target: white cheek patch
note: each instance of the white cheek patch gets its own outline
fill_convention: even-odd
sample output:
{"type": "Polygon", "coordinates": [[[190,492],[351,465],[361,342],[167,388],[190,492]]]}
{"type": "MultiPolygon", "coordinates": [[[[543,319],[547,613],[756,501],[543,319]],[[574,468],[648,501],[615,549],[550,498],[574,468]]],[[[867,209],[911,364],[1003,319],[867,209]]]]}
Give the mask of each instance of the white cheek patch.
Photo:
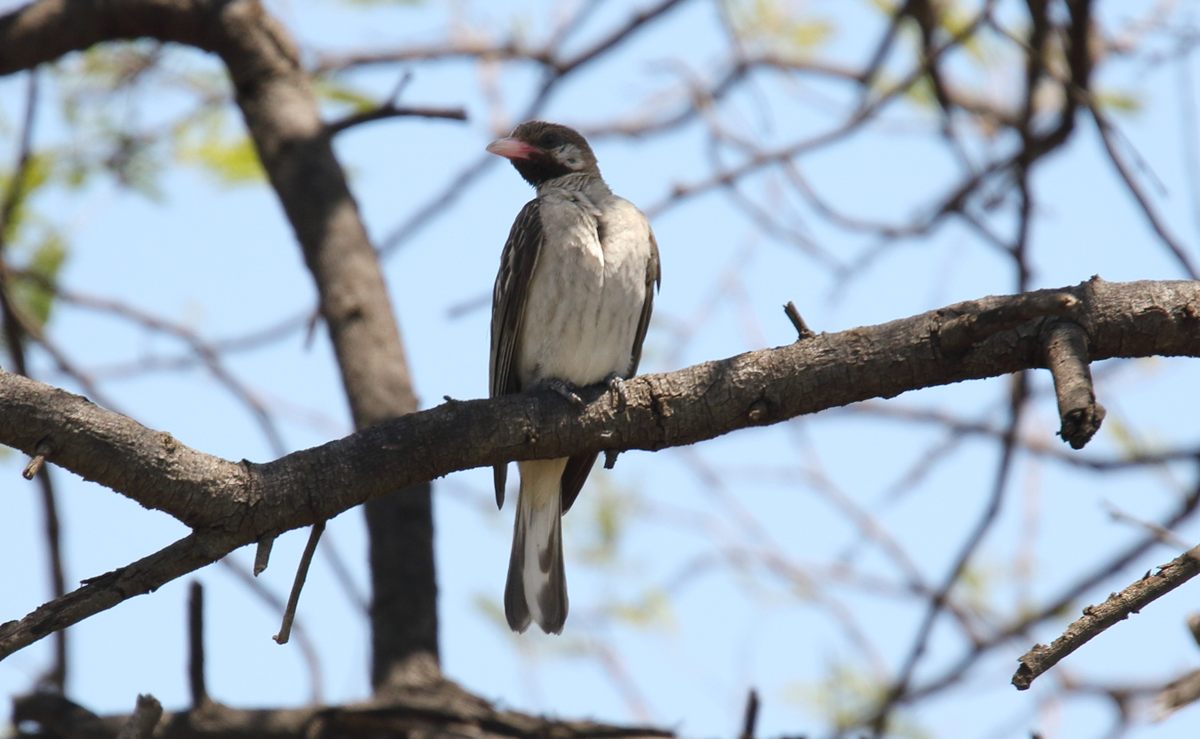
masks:
{"type": "Polygon", "coordinates": [[[581,152],[579,148],[573,144],[565,144],[555,151],[555,158],[562,164],[569,169],[574,170],[579,170],[583,165],[584,160],[581,152]]]}

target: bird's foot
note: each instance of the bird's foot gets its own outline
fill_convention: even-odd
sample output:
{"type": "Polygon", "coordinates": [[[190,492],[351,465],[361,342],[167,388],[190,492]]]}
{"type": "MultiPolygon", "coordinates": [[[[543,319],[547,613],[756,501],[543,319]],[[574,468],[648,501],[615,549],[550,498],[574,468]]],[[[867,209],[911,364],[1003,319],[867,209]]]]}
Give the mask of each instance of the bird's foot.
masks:
{"type": "Polygon", "coordinates": [[[552,378],[546,381],[546,386],[564,399],[569,403],[576,408],[582,408],[585,404],[581,397],[576,393],[574,387],[569,383],[560,379],[552,378]]]}
{"type": "Polygon", "coordinates": [[[618,405],[618,410],[623,410],[627,404],[627,395],[625,387],[625,379],[615,372],[608,375],[604,381],[610,392],[612,392],[616,397],[618,405]]]}

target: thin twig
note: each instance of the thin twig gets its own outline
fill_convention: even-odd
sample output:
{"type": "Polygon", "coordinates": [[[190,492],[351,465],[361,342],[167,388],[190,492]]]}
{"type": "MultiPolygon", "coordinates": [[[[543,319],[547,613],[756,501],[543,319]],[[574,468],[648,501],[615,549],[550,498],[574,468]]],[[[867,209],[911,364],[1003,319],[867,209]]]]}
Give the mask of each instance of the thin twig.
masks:
{"type": "Polygon", "coordinates": [[[48,438],[39,443],[34,455],[23,470],[22,475],[26,480],[32,480],[42,468],[47,458],[53,451],[52,446],[48,438]]]}
{"type": "Polygon", "coordinates": [[[784,306],[784,311],[797,332],[797,340],[803,340],[811,337],[816,334],[809,328],[796,307],[793,301],[788,301],[784,306]]]}
{"type": "Polygon", "coordinates": [[[273,535],[269,535],[260,539],[256,542],[256,546],[253,567],[253,575],[256,577],[262,574],[268,567],[270,557],[276,537],[273,535]]]}
{"type": "MultiPolygon", "coordinates": [[[[319,704],[323,702],[323,671],[319,654],[311,637],[302,624],[293,624],[292,641],[300,650],[309,672],[309,693],[308,700],[310,704],[319,704]]],[[[265,586],[263,582],[254,578],[244,566],[232,557],[225,557],[217,563],[271,610],[282,613],[286,606],[284,599],[265,586]]],[[[328,556],[332,543],[326,536],[322,550],[328,556]]]]}
{"type": "Polygon", "coordinates": [[[466,110],[460,106],[450,108],[430,106],[403,106],[388,102],[375,108],[347,115],[339,119],[327,123],[325,128],[327,135],[332,137],[354,127],[369,123],[396,118],[409,117],[463,121],[467,120],[466,110]]]}
{"type": "Polygon", "coordinates": [[[311,527],[309,537],[297,568],[296,574],[284,613],[279,633],[272,638],[280,645],[288,643],[300,596],[315,551],[326,524],[322,521],[315,524],[311,527]]]}
{"type": "Polygon", "coordinates": [[[1037,644],[1019,659],[1020,666],[1012,678],[1012,684],[1019,690],[1027,690],[1036,678],[1050,669],[1061,660],[1113,625],[1139,612],[1142,608],[1200,574],[1200,545],[1184,553],[1170,562],[1159,567],[1158,572],[1147,574],[1118,593],[1111,594],[1102,604],[1084,607],[1082,617],[1074,622],[1048,646],[1037,644]]]}
{"type": "MultiPolygon", "coordinates": [[[[1049,620],[1059,618],[1065,609],[1071,608],[1085,594],[1111,577],[1112,573],[1130,566],[1160,541],[1156,537],[1148,535],[1095,567],[1087,574],[1071,584],[1036,610],[999,629],[984,640],[977,642],[958,659],[921,685],[910,690],[899,702],[910,704],[961,685],[963,675],[982,659],[1018,636],[1026,635],[1032,628],[1049,620]]],[[[1176,511],[1162,522],[1163,527],[1172,528],[1192,518],[1200,507],[1200,486],[1196,487],[1176,511]]]]}
{"type": "Polygon", "coordinates": [[[151,592],[164,584],[213,562],[235,548],[240,542],[212,533],[193,533],[156,552],[115,571],[85,580],[82,586],[42,605],[19,620],[0,624],[0,660],[51,633],[55,633],[133,597],[151,592]]]}
{"type": "Polygon", "coordinates": [[[1099,133],[1101,141],[1111,163],[1150,226],[1177,261],[1186,275],[1192,279],[1200,279],[1200,271],[1185,248],[1174,236],[1158,214],[1153,205],[1133,176],[1113,141],[1113,128],[1092,99],[1087,97],[1085,102],[1099,133]]]}
{"type": "Polygon", "coordinates": [[[188,604],[188,674],[192,708],[197,709],[209,703],[205,677],[204,620],[204,593],[202,584],[198,581],[193,581],[190,586],[188,604]]]}
{"type": "Polygon", "coordinates": [[[748,693],[744,714],[740,739],[753,739],[754,737],[760,704],[758,695],[756,690],[751,688],[748,693]]]}
{"type": "Polygon", "coordinates": [[[116,739],[151,739],[155,728],[162,716],[163,710],[160,702],[150,694],[138,694],[135,709],[121,728],[116,739]]]}

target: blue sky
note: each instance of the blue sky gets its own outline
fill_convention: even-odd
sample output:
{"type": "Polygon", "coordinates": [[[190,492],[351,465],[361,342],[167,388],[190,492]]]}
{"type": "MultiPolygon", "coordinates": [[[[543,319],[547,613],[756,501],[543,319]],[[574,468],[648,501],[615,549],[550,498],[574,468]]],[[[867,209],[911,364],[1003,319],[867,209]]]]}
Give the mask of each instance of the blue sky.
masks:
{"type": "MultiPolygon", "coordinates": [[[[930,581],[937,583],[984,505],[998,451],[982,440],[965,440],[913,487],[896,484],[945,433],[850,409],[742,432],[686,449],[623,455],[615,472],[597,472],[565,526],[572,613],[565,637],[511,636],[497,619],[512,513],[494,511],[487,471],[461,472],[435,484],[443,662],[447,675],[503,705],[573,717],[652,721],[694,736],[734,733],[749,686],[762,693],[761,733],[821,733],[836,705],[819,687],[824,676],[841,669],[843,688],[895,669],[906,653],[922,611],[910,601],[864,591],[832,565],[846,562],[859,574],[897,582],[894,564],[863,540],[837,506],[847,499],[885,525],[930,581]],[[619,553],[600,567],[592,563],[603,514],[621,512],[619,553]],[[642,608],[645,623],[604,617],[614,605],[642,608]],[[786,581],[763,565],[765,551],[794,567],[786,581]],[[711,565],[721,551],[746,556],[743,566],[711,565]],[[855,647],[850,621],[866,631],[871,649],[855,647]]],[[[716,191],[665,211],[654,220],[665,276],[641,371],[657,372],[793,340],[780,306],[793,299],[814,330],[839,331],[1015,288],[1011,265],[959,223],[888,248],[850,281],[840,282],[802,248],[763,233],[716,191]]],[[[226,188],[198,168],[173,167],[161,177],[162,199],[152,201],[97,179],[81,190],[46,192],[35,209],[71,237],[63,284],[158,312],[210,338],[234,336],[313,309],[314,291],[276,200],[261,184],[226,188]]],[[[423,406],[486,394],[487,310],[449,313],[488,294],[508,224],[531,192],[498,161],[464,194],[457,210],[431,223],[385,260],[385,273],[423,406]]],[[[1110,516],[1110,504],[1138,519],[1158,520],[1196,480],[1194,468],[1087,477],[1062,464],[1022,454],[1013,471],[1002,515],[972,566],[973,593],[1002,620],[1022,598],[1050,596],[1141,531],[1110,516]],[[1022,566],[1037,573],[1025,586],[1016,576],[1022,566]]],[[[1024,640],[994,651],[966,676],[966,686],[903,716],[933,736],[1099,736],[1111,715],[1100,701],[1076,700],[1045,709],[1061,673],[1111,681],[1163,679],[1200,663],[1182,622],[1190,606],[1187,586],[1090,644],[1024,694],[1006,684],[1024,640]]],[[[447,62],[413,67],[404,102],[466,106],[469,123],[394,120],[343,133],[336,144],[372,237],[379,241],[484,149],[495,114],[480,89],[494,77],[503,115],[518,115],[529,99],[536,75],[447,62]]],[[[1181,278],[1104,159],[1093,127],[1082,119],[1077,137],[1037,172],[1032,287],[1066,286],[1099,274],[1109,281],[1181,278]]],[[[138,692],[153,692],[169,708],[185,705],[185,578],[71,629],[72,697],[95,711],[127,711],[138,692]]],[[[804,173],[827,199],[854,214],[899,218],[918,210],[955,175],[931,136],[928,110],[902,103],[888,112],[887,125],[801,160],[804,173]]],[[[645,109],[644,99],[673,84],[682,63],[702,75],[720,58],[723,40],[710,3],[692,2],[562,88],[541,115],[585,127],[645,109]]],[[[300,704],[311,694],[300,648],[273,644],[279,613],[263,605],[223,566],[195,574],[206,585],[209,688],[216,699],[240,706],[300,704]]],[[[349,11],[337,2],[268,4],[309,50],[429,43],[456,32],[543,34],[546,5],[418,4],[349,11]]],[[[199,449],[233,459],[267,460],[276,456],[246,410],[200,368],[102,383],[116,408],[199,449]]],[[[1116,120],[1140,159],[1156,205],[1195,259],[1200,258],[1185,148],[1184,83],[1177,65],[1149,69],[1132,62],[1102,74],[1101,87],[1139,96],[1143,110],[1116,120]]],[[[1097,390],[1111,417],[1084,455],[1114,456],[1133,447],[1174,448],[1198,443],[1195,361],[1157,359],[1099,364],[1097,390]]],[[[305,448],[351,431],[325,334],[306,348],[302,330],[268,349],[230,355],[228,365],[278,416],[287,448],[305,448]]],[[[71,582],[127,564],[181,536],[182,525],[56,469],[71,582]]],[[[299,621],[320,652],[322,699],[350,701],[367,695],[368,633],[321,556],[304,591],[299,621]]],[[[722,109],[723,120],[769,146],[833,127],[853,99],[838,86],[765,74],[722,109]]],[[[600,164],[614,190],[646,208],[712,172],[701,124],[664,138],[596,141],[600,164]]],[[[18,477],[25,460],[10,452],[0,458],[8,514],[0,524],[0,558],[15,563],[0,594],[0,620],[19,617],[46,599],[36,491],[18,477]]],[[[101,369],[181,347],[112,319],[63,306],[51,321],[52,336],[82,362],[101,369]]],[[[1009,381],[1003,378],[924,391],[881,403],[900,409],[937,408],[1000,424],[1009,381]]],[[[795,6],[836,24],[822,56],[851,63],[871,47],[881,25],[867,3],[814,2],[795,6]]],[[[850,262],[878,245],[874,239],[835,229],[798,209],[794,222],[837,259],[850,262]]],[[[327,537],[352,567],[355,588],[365,590],[362,514],[353,510],[332,521],[327,537]]],[[[50,657],[44,642],[0,662],[0,696],[24,692],[50,657]]],[[[263,585],[286,594],[306,533],[292,532],[279,539],[263,585]]],[[[1037,375],[1025,431],[1053,445],[1057,420],[1047,378],[1037,375]]],[[[965,648],[955,629],[942,622],[916,681],[939,675],[965,648]]],[[[0,161],[7,161],[25,82],[0,78],[0,161]]],[[[1132,736],[1189,737],[1200,731],[1200,714],[1195,709],[1132,736]]],[[[625,17],[629,5],[609,3],[572,43],[580,49],[625,17]]],[[[1093,594],[1096,600],[1178,553],[1165,545],[1093,594]]],[[[382,97],[396,85],[401,68],[356,73],[351,82],[382,97]]],[[[68,145],[69,133],[49,103],[38,145],[68,145]]],[[[1015,91],[1021,72],[1001,66],[983,88],[996,96],[1015,91]]],[[[765,205],[789,202],[769,176],[746,188],[765,205]]],[[[148,119],[170,115],[178,101],[167,98],[129,107],[148,119]]],[[[33,353],[38,378],[63,384],[44,354],[33,353]]],[[[213,59],[185,52],[174,63],[217,71],[213,59]]],[[[1118,24],[1125,4],[1107,3],[1104,22],[1118,24]]],[[[1065,622],[1039,629],[1035,639],[1052,639],[1065,622]]],[[[976,155],[1011,142],[978,140],[976,155]]],[[[247,571],[252,553],[239,551],[232,560],[247,571]]],[[[1194,544],[1200,525],[1179,532],[1194,544]]]]}

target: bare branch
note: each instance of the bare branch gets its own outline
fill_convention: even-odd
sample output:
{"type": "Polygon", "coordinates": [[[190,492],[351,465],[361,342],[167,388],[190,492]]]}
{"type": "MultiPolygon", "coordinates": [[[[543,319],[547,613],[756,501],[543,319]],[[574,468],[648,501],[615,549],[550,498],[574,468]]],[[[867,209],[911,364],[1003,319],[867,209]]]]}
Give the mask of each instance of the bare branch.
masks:
{"type": "Polygon", "coordinates": [[[31,643],[112,607],[134,596],[151,592],[164,584],[215,561],[236,547],[229,537],[192,534],[159,551],[118,570],[90,579],[81,587],[41,606],[20,620],[0,624],[0,660],[31,643]]]}
{"type": "Polygon", "coordinates": [[[334,136],[348,129],[365,124],[394,118],[411,117],[465,121],[467,117],[466,110],[460,107],[452,108],[425,106],[402,106],[390,101],[375,108],[365,111],[354,113],[326,124],[326,131],[330,136],[334,136]]]}
{"type": "Polygon", "coordinates": [[[1088,98],[1086,104],[1100,135],[1101,141],[1110,161],[1118,175],[1137,204],[1146,221],[1179,264],[1185,274],[1194,279],[1200,279],[1200,268],[1195,264],[1185,248],[1170,231],[1134,177],[1115,145],[1113,128],[1094,101],[1088,98]]]}
{"type": "Polygon", "coordinates": [[[1142,608],[1200,574],[1200,545],[1164,565],[1155,573],[1149,573],[1120,592],[1111,594],[1103,603],[1084,608],[1082,617],[1073,622],[1064,632],[1048,646],[1037,644],[1019,659],[1020,666],[1012,678],[1012,684],[1019,690],[1028,689],[1036,678],[1050,669],[1061,660],[1113,625],[1139,612],[1142,608]]]}
{"type": "Polygon", "coordinates": [[[757,722],[760,704],[757,690],[751,689],[748,694],[744,713],[742,730],[739,739],[754,739],[755,729],[757,722]]]}
{"type": "Polygon", "coordinates": [[[281,627],[278,633],[273,637],[275,642],[282,645],[289,641],[293,623],[298,605],[300,595],[310,567],[312,559],[326,525],[324,521],[316,522],[311,528],[309,536],[299,562],[291,591],[283,613],[281,627]]]}
{"type": "Polygon", "coordinates": [[[209,700],[205,677],[204,620],[204,592],[202,584],[198,581],[193,581],[189,588],[187,629],[188,637],[188,675],[192,709],[199,708],[207,704],[209,700]]]}
{"type": "Polygon", "coordinates": [[[800,314],[793,301],[788,301],[784,307],[784,312],[796,330],[798,340],[803,340],[814,335],[814,333],[807,325],[803,318],[800,314]]]}

